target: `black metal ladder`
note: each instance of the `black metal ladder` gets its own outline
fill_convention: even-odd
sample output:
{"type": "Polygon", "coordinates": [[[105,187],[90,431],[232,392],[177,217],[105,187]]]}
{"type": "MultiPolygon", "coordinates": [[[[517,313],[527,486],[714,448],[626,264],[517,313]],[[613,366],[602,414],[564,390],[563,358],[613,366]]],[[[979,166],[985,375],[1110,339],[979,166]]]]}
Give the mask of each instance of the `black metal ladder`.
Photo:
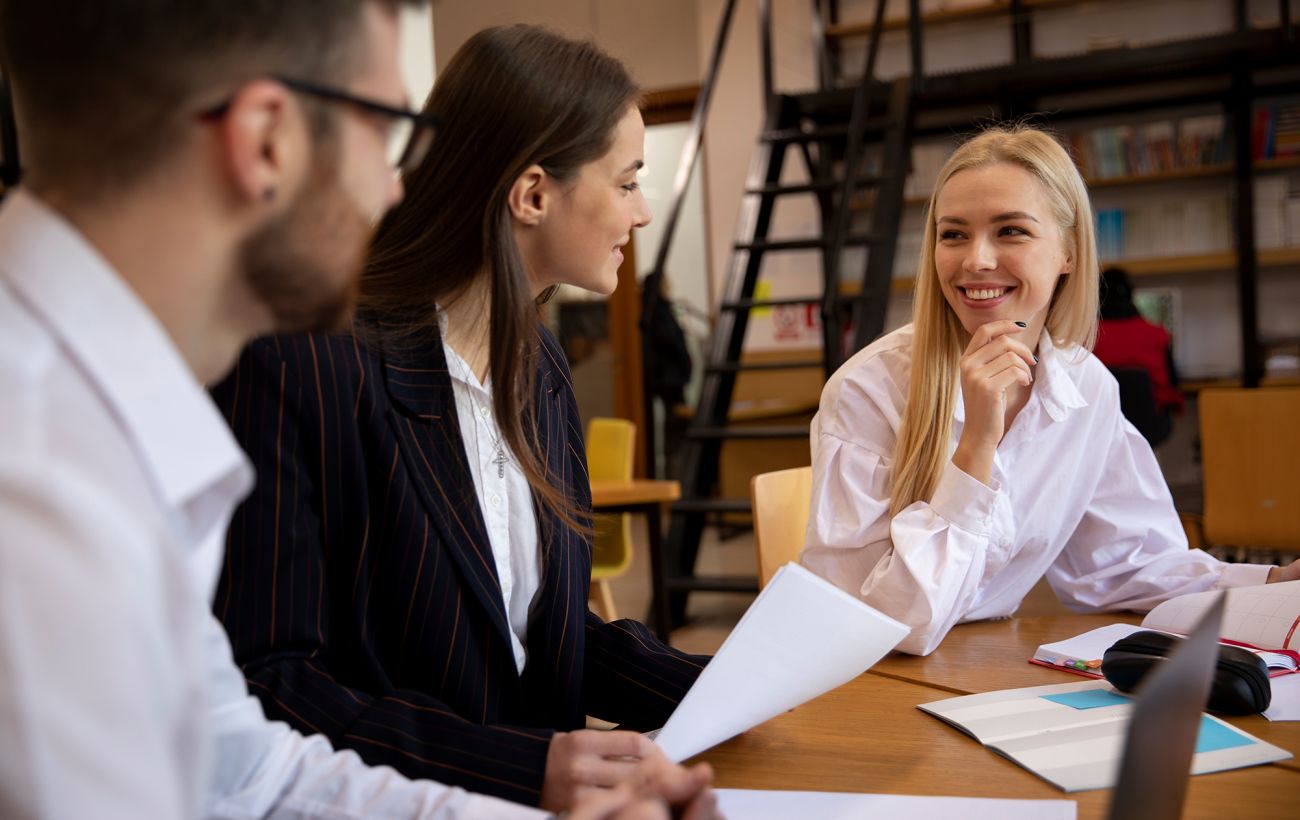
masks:
{"type": "Polygon", "coordinates": [[[656,579],[652,618],[661,636],[682,620],[689,591],[751,592],[757,590],[757,579],[751,576],[701,576],[694,573],[699,544],[709,513],[750,512],[749,498],[717,498],[714,494],[722,443],[739,439],[808,439],[807,426],[737,427],[728,422],[736,378],[741,371],[822,367],[827,375],[883,331],[911,150],[913,78],[882,82],[872,77],[879,36],[873,37],[862,79],[856,87],[796,95],[770,94],[764,126],[751,165],[723,295],[708,354],[699,401],[683,447],[681,463],[682,499],[673,505],[661,577],[656,579]],[[741,360],[744,337],[752,310],[799,304],[821,306],[822,354],[818,360],[750,363],[741,360]],[[764,258],[772,254],[810,250],[821,252],[821,292],[788,298],[755,298],[764,258]],[[820,233],[805,238],[771,238],[773,210],[781,197],[815,195],[819,207],[820,233]],[[841,277],[842,251],[849,247],[866,247],[868,257],[858,280],[841,277]],[[791,148],[801,154],[809,175],[805,182],[782,182],[791,148]],[[861,213],[868,217],[865,230],[853,224],[861,213]]]}

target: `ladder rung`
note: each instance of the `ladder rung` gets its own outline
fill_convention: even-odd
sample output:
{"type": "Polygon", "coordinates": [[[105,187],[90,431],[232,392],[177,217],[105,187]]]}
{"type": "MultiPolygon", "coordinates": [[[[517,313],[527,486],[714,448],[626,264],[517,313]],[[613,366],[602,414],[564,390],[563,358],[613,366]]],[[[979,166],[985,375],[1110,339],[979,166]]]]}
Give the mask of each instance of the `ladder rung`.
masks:
{"type": "Polygon", "coordinates": [[[705,498],[707,499],[694,499],[680,500],[674,503],[671,508],[671,512],[694,513],[721,512],[752,512],[752,505],[749,499],[705,498]]]}
{"type": "MultiPolygon", "coordinates": [[[[794,239],[766,239],[735,243],[733,247],[737,250],[764,251],[783,251],[790,250],[823,249],[829,244],[829,239],[822,237],[811,237],[794,239]]],[[[879,239],[870,235],[851,235],[845,238],[844,246],[859,246],[878,243],[879,239]]]]}
{"type": "Polygon", "coordinates": [[[705,373],[722,373],[752,371],[767,371],[797,369],[812,367],[822,367],[825,362],[821,359],[810,359],[774,362],[731,362],[706,365],[705,373]]]}
{"type": "Polygon", "coordinates": [[[848,136],[848,125],[835,125],[806,129],[798,128],[782,129],[764,132],[761,136],[761,140],[775,144],[784,144],[825,140],[840,140],[848,136]]]}
{"type": "MultiPolygon", "coordinates": [[[[836,191],[840,189],[842,184],[842,180],[818,180],[814,182],[764,185],[759,187],[747,189],[745,193],[755,195],[783,195],[812,193],[824,191],[836,191]]],[[[877,185],[885,178],[881,175],[870,175],[858,178],[854,184],[857,189],[877,185]]]]}
{"type": "MultiPolygon", "coordinates": [[[[844,140],[849,134],[849,126],[845,124],[832,125],[807,128],[789,128],[763,132],[761,136],[761,140],[774,144],[788,144],[804,142],[844,140]]],[[[863,135],[877,134],[884,131],[891,123],[890,117],[871,117],[864,123],[863,135]]]]}
{"type": "Polygon", "coordinates": [[[793,426],[768,426],[696,427],[688,428],[686,432],[687,437],[695,439],[780,439],[807,438],[809,434],[808,426],[791,425],[793,426]]]}
{"type": "Polygon", "coordinates": [[[719,309],[725,311],[735,311],[748,310],[756,308],[784,306],[790,305],[819,304],[824,298],[819,295],[809,296],[763,299],[747,299],[721,303],[719,309]]]}
{"type": "Polygon", "coordinates": [[[749,593],[758,592],[757,578],[750,576],[694,576],[673,578],[668,579],[667,586],[670,591],[699,591],[749,593]]]}

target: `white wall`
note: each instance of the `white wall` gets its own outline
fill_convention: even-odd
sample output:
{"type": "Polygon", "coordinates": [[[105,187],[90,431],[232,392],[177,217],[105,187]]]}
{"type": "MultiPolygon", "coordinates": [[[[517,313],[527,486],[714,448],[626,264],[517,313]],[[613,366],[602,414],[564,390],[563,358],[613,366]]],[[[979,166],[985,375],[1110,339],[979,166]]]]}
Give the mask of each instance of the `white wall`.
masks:
{"type": "Polygon", "coordinates": [[[411,105],[418,108],[423,104],[432,86],[435,74],[434,33],[431,9],[427,7],[416,9],[403,7],[401,12],[400,29],[400,47],[401,68],[411,105]]]}

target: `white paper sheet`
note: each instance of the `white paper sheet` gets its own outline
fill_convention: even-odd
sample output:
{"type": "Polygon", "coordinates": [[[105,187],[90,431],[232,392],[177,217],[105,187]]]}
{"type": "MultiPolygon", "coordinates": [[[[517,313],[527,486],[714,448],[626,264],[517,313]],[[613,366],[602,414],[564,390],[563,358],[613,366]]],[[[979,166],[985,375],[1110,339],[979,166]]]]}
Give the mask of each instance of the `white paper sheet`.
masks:
{"type": "Polygon", "coordinates": [[[864,818],[897,818],[907,820],[1037,820],[1076,820],[1076,803],[1066,800],[1024,800],[814,792],[717,789],[719,808],[727,817],[748,820],[788,820],[795,817],[814,818],[818,820],[860,820],[864,818]]]}
{"type": "Polygon", "coordinates": [[[910,631],[908,627],[884,615],[795,563],[781,567],[743,616],[655,739],[670,759],[679,762],[858,677],[898,644],[910,631]]]}
{"type": "Polygon", "coordinates": [[[1264,716],[1272,721],[1291,721],[1300,720],[1300,674],[1291,674],[1270,678],[1271,692],[1271,699],[1269,708],[1263,712],[1264,716]]]}

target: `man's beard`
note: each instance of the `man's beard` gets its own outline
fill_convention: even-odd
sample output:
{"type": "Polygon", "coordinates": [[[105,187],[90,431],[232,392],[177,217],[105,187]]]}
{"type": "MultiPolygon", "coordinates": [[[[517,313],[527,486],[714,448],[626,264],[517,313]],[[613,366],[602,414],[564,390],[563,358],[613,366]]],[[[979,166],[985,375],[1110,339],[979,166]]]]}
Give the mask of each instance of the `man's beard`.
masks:
{"type": "Polygon", "coordinates": [[[339,330],[349,315],[356,297],[361,270],[374,227],[337,182],[337,166],[321,161],[310,173],[308,180],[288,209],[248,239],[241,250],[242,265],[251,288],[272,312],[277,332],[284,333],[339,330]]]}

